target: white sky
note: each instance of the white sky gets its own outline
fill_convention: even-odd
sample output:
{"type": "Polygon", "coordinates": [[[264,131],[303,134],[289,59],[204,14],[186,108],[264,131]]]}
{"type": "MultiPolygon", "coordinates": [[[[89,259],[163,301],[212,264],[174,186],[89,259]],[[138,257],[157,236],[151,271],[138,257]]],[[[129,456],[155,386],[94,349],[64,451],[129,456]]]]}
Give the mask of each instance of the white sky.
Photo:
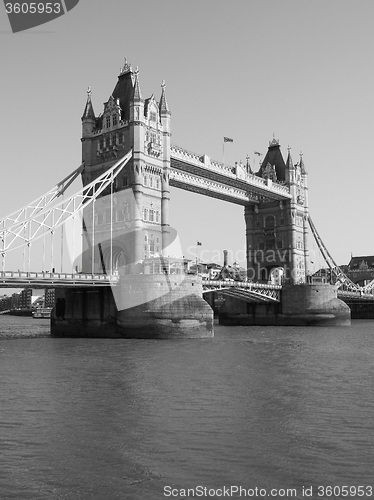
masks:
{"type": "MultiPolygon", "coordinates": [[[[309,177],[309,203],[311,216],[328,248],[338,264],[347,264],[351,255],[374,254],[374,237],[370,221],[373,213],[372,193],[374,177],[372,163],[374,70],[372,61],[374,4],[372,0],[235,0],[228,2],[213,0],[167,0],[127,2],[120,0],[80,0],[78,6],[59,19],[25,32],[12,35],[2,2],[0,6],[0,52],[1,62],[0,93],[1,181],[0,216],[4,216],[40,195],[77,167],[81,160],[81,117],[85,104],[87,86],[91,86],[95,113],[99,114],[114,87],[125,55],[134,68],[139,65],[141,90],[145,98],[154,93],[159,100],[161,80],[166,79],[166,95],[172,114],[172,143],[221,161],[223,135],[235,139],[225,147],[225,162],[231,164],[250,156],[253,167],[254,150],[265,154],[273,134],[279,139],[284,158],[289,144],[295,164],[301,150],[309,177]]],[[[178,230],[186,256],[193,256],[187,250],[201,240],[204,259],[222,262],[222,249],[229,249],[233,256],[244,256],[245,236],[243,208],[210,198],[172,189],[171,224],[178,230]]]]}

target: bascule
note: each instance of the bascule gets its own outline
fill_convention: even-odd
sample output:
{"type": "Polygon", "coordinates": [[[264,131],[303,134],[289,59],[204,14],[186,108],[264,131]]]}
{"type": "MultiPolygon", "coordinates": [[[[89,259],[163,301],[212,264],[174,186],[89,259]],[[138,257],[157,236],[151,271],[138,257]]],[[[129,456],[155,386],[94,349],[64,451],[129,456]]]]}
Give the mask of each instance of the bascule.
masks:
{"type": "Polygon", "coordinates": [[[180,188],[243,206],[246,230],[247,270],[251,282],[230,284],[207,282],[202,284],[206,292],[216,288],[225,289],[229,295],[246,301],[259,302],[281,301],[280,286],[264,285],[275,268],[283,270],[283,283],[296,286],[306,284],[310,276],[310,244],[313,237],[335,278],[335,285],[343,292],[373,298],[374,280],[363,287],[352,282],[335,263],[319,235],[309,215],[307,173],[302,155],[297,163],[293,163],[290,148],[285,162],[277,139],[273,138],[258,172],[253,172],[249,164],[230,166],[213,160],[207,155],[193,153],[171,143],[171,115],[166,97],[166,86],[162,81],[160,98],[143,98],[138,73],[125,61],[114,89],[100,114],[95,115],[90,88],[82,118],[82,164],[47,193],[14,213],[0,220],[1,286],[29,286],[82,287],[117,286],[121,276],[150,274],[181,275],[184,271],[183,259],[171,253],[177,235],[168,222],[171,208],[170,187],[180,188]],[[79,264],[73,257],[69,273],[64,271],[57,272],[54,263],[66,239],[72,255],[79,253],[79,264]],[[7,268],[8,256],[15,251],[22,251],[22,257],[17,262],[18,271],[7,268]],[[79,175],[84,186],[76,193],[69,196],[68,188],[79,175]],[[32,268],[32,251],[38,247],[39,269],[32,268]]]}

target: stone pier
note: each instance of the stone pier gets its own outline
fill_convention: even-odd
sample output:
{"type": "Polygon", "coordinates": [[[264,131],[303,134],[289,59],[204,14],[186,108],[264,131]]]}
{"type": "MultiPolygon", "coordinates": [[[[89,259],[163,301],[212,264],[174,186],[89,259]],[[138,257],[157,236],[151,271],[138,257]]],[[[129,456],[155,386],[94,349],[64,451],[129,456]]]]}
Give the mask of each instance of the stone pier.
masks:
{"type": "Polygon", "coordinates": [[[338,326],[350,325],[351,313],[349,306],[337,298],[337,290],[335,286],[328,284],[305,284],[301,285],[287,285],[282,288],[281,303],[255,303],[245,302],[232,297],[227,297],[219,312],[219,323],[225,325],[254,325],[285,326],[338,326]]]}
{"type": "Polygon", "coordinates": [[[122,276],[118,284],[106,287],[85,287],[56,289],[56,305],[51,316],[51,335],[57,337],[151,338],[168,339],[206,338],[213,337],[213,311],[202,297],[202,283],[195,276],[167,275],[146,275],[140,274],[122,276]]]}

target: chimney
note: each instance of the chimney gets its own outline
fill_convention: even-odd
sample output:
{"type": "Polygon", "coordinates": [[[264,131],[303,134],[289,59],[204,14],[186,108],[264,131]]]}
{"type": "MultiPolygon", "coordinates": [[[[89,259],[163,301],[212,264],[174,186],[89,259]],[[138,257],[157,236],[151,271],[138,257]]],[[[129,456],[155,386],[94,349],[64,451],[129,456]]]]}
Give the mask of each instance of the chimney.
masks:
{"type": "Polygon", "coordinates": [[[225,267],[227,267],[228,263],[227,260],[228,262],[228,251],[226,250],[223,251],[224,256],[224,260],[223,265],[225,267]]]}

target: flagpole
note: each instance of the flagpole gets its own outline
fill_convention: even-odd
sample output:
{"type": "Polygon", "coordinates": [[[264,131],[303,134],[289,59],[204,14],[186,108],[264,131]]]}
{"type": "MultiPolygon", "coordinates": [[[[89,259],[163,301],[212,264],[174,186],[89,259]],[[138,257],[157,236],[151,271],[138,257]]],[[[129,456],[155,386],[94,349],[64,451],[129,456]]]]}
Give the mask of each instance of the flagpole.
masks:
{"type": "Polygon", "coordinates": [[[225,165],[225,140],[223,140],[223,165],[225,165]]]}

